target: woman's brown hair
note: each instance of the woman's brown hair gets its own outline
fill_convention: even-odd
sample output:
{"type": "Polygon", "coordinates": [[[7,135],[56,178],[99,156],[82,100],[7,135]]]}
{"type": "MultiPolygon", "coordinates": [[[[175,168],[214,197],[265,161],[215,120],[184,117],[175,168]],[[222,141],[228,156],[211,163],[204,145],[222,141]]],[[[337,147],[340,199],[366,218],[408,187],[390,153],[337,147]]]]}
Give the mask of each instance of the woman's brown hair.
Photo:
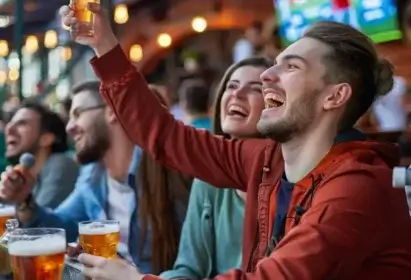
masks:
{"type": "MultiPolygon", "coordinates": [[[[165,270],[171,269],[177,255],[181,228],[181,220],[175,210],[177,205],[184,208],[187,206],[192,179],[182,175],[181,173],[173,171],[155,161],[144,151],[139,169],[138,184],[140,188],[138,202],[139,219],[141,220],[141,225],[140,254],[141,256],[147,237],[148,229],[151,234],[151,242],[150,246],[151,254],[151,274],[158,274],[165,270]]],[[[168,104],[164,97],[155,86],[150,85],[151,90],[159,99],[162,104],[168,108],[168,104]]]]}
{"type": "Polygon", "coordinates": [[[228,68],[224,74],[218,87],[217,86],[216,97],[214,103],[213,129],[214,134],[223,136],[226,138],[230,138],[230,136],[224,133],[222,129],[221,122],[221,100],[224,93],[226,89],[227,84],[231,77],[234,72],[238,69],[245,66],[260,67],[266,69],[270,68],[274,64],[267,59],[263,57],[250,57],[252,58],[247,58],[240,61],[232,65],[228,68]]]}

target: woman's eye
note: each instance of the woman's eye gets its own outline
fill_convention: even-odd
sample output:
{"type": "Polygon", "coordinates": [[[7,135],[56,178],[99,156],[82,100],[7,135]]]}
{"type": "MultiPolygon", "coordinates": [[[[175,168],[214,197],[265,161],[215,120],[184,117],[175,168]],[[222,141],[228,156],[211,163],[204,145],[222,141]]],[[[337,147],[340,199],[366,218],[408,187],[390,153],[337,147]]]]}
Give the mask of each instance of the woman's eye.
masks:
{"type": "Polygon", "coordinates": [[[236,85],[232,84],[228,84],[226,88],[229,89],[235,89],[236,87],[236,85]]]}

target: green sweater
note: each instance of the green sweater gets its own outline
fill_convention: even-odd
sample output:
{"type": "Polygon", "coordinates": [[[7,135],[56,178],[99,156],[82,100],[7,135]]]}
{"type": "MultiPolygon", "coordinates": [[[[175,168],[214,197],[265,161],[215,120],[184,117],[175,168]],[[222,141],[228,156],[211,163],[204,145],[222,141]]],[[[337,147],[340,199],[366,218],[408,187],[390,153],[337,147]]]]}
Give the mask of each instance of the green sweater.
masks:
{"type": "Polygon", "coordinates": [[[196,179],[193,184],[190,196],[190,200],[185,221],[183,226],[178,255],[173,270],[163,272],[160,276],[167,279],[182,278],[196,279],[211,278],[218,274],[223,273],[233,268],[240,268],[242,259],[242,239],[245,201],[239,197],[234,189],[218,189],[213,187],[206,183],[196,179]]]}

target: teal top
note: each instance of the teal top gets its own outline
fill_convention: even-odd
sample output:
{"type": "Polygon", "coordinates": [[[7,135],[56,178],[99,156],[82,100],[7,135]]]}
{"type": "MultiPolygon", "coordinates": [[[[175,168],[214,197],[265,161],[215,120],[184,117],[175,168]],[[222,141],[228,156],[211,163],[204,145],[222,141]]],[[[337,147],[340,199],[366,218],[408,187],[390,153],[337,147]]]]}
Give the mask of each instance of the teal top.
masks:
{"type": "Polygon", "coordinates": [[[242,260],[242,246],[243,242],[242,238],[245,203],[243,199],[238,196],[234,189],[218,189],[213,187],[206,183],[196,179],[193,183],[186,218],[183,227],[181,235],[178,255],[175,263],[173,269],[162,273],[160,277],[167,279],[181,278],[196,279],[210,278],[234,268],[240,268],[242,260]]]}
{"type": "Polygon", "coordinates": [[[200,117],[202,118],[197,118],[193,120],[190,124],[195,127],[199,129],[202,129],[211,130],[212,126],[212,123],[211,118],[207,117],[200,117]]]}

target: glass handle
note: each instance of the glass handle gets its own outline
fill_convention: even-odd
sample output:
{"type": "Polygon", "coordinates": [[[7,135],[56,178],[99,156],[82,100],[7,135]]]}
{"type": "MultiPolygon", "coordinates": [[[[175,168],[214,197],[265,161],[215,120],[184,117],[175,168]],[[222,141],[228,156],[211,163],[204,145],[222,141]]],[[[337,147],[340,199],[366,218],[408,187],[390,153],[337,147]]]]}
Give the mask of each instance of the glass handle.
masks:
{"type": "Polygon", "coordinates": [[[7,220],[6,224],[7,232],[11,232],[13,230],[18,228],[19,224],[18,220],[16,219],[11,219],[7,220]]]}
{"type": "Polygon", "coordinates": [[[12,231],[18,228],[19,224],[19,223],[17,219],[10,219],[6,221],[6,227],[7,229],[3,236],[0,239],[0,245],[5,246],[7,246],[9,240],[9,236],[12,231]]]}

